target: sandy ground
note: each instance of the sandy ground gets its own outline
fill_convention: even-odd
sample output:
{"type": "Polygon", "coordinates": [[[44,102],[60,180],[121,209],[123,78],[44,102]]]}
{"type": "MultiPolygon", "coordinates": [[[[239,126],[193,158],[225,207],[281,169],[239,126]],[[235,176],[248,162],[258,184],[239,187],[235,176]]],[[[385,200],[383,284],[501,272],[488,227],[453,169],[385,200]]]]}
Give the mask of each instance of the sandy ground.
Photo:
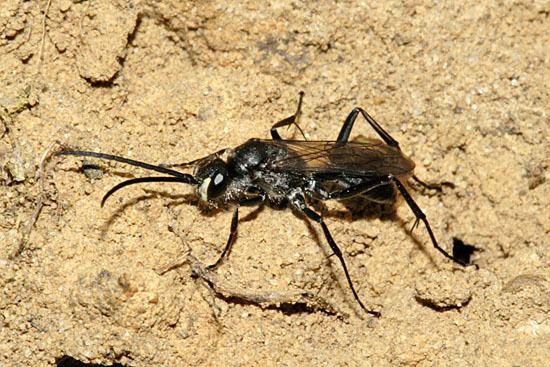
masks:
{"type": "MultiPolygon", "coordinates": [[[[0,366],[54,365],[67,356],[82,362],[130,366],[225,365],[295,365],[544,366],[550,361],[549,184],[550,1],[505,2],[498,6],[476,0],[460,6],[436,1],[387,2],[383,3],[275,1],[260,7],[257,2],[97,1],[56,0],[35,2],[3,0],[0,9],[0,212],[0,366]],[[158,164],[186,162],[255,137],[268,138],[271,125],[294,112],[300,90],[306,91],[300,125],[310,140],[335,139],[344,119],[354,106],[364,107],[399,141],[404,151],[417,162],[416,174],[429,183],[445,183],[440,190],[410,189],[427,215],[442,246],[451,250],[454,237],[477,248],[471,259],[479,268],[453,265],[432,247],[423,226],[409,234],[414,218],[406,204],[381,216],[351,216],[339,203],[327,205],[326,222],[343,251],[361,299],[382,312],[378,319],[363,313],[355,303],[336,258],[331,253],[319,227],[287,210],[242,208],[238,239],[228,260],[212,274],[200,270],[218,257],[229,232],[231,210],[204,212],[197,207],[192,188],[179,184],[150,184],[124,189],[100,209],[101,195],[121,180],[147,174],[132,166],[94,161],[100,168],[81,173],[82,158],[47,156],[58,144],[110,153],[158,164]]],[[[352,136],[374,136],[367,124],[359,121],[352,136]]],[[[282,132],[287,137],[301,138],[293,128],[282,132]]]]}

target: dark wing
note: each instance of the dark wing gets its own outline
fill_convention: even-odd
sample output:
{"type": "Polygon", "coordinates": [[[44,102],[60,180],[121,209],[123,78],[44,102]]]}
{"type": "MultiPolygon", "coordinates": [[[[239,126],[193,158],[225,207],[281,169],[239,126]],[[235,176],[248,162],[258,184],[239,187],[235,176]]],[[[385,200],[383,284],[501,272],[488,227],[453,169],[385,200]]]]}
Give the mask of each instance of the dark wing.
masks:
{"type": "Polygon", "coordinates": [[[381,141],[373,139],[369,139],[360,142],[356,141],[349,142],[339,145],[334,141],[263,140],[263,142],[283,148],[289,153],[270,162],[270,169],[275,171],[320,176],[327,175],[335,177],[369,177],[390,175],[399,176],[411,174],[416,165],[398,149],[390,146],[381,141]]]}

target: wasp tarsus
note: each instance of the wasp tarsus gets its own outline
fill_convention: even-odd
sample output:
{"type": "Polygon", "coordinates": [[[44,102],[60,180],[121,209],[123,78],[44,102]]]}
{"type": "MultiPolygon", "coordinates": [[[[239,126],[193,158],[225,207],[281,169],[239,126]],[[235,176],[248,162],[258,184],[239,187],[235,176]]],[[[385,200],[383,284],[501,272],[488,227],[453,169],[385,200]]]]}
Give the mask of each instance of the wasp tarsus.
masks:
{"type": "Polygon", "coordinates": [[[124,163],[161,173],[165,176],[138,177],[121,182],[109,190],[103,198],[102,204],[117,191],[129,185],[150,182],[176,182],[194,185],[200,201],[212,205],[235,205],[229,238],[218,260],[208,268],[212,269],[219,266],[228,255],[235,239],[238,227],[238,210],[240,206],[262,205],[266,204],[276,207],[290,207],[319,224],[330,247],[340,262],[354,298],[363,310],[375,315],[379,313],[366,307],[357,294],[342,253],[321,216],[309,207],[308,203],[327,200],[345,200],[360,198],[383,204],[393,204],[399,191],[416,217],[417,222],[423,222],[435,248],[446,257],[462,265],[467,265],[463,258],[451,255],[439,246],[426,217],[400,181],[411,176],[415,165],[401,150],[398,142],[377,123],[367,112],[360,108],[354,108],[345,120],[336,141],[284,140],[276,130],[282,127],[296,125],[301,109],[303,93],[300,93],[298,108],[293,115],[278,122],[271,129],[271,139],[251,139],[236,148],[222,150],[188,164],[194,166],[193,174],[183,173],[164,166],[153,165],[113,155],[77,150],[65,149],[58,154],[100,158],[124,163]],[[360,113],[377,133],[381,140],[371,139],[361,142],[349,141],[350,133],[360,113]]]}

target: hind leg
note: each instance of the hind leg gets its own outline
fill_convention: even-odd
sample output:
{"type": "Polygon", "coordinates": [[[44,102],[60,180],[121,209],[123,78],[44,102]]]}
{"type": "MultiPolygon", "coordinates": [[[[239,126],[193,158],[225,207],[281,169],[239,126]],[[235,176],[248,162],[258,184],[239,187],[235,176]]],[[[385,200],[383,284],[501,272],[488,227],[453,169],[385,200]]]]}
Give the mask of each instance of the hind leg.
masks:
{"type": "Polygon", "coordinates": [[[342,144],[347,142],[352,129],[359,113],[361,113],[366,120],[369,124],[377,133],[384,142],[389,145],[394,147],[399,148],[399,143],[377,123],[366,111],[359,107],[355,107],[352,111],[348,116],[345,121],[341,129],[336,142],[342,144]]]}

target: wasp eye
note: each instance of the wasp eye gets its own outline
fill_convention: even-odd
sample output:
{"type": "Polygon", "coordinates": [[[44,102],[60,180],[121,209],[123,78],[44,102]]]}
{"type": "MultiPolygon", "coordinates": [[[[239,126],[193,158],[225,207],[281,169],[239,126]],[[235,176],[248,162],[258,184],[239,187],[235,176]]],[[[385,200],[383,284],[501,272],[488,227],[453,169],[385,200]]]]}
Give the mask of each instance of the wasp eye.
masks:
{"type": "Polygon", "coordinates": [[[228,170],[225,162],[220,159],[215,159],[201,167],[197,173],[197,177],[203,180],[199,188],[200,199],[205,201],[215,199],[222,195],[225,191],[229,182],[228,170]]]}
{"type": "Polygon", "coordinates": [[[217,171],[211,179],[208,186],[207,191],[207,195],[208,199],[218,198],[225,190],[227,186],[227,172],[222,172],[217,171]]]}

